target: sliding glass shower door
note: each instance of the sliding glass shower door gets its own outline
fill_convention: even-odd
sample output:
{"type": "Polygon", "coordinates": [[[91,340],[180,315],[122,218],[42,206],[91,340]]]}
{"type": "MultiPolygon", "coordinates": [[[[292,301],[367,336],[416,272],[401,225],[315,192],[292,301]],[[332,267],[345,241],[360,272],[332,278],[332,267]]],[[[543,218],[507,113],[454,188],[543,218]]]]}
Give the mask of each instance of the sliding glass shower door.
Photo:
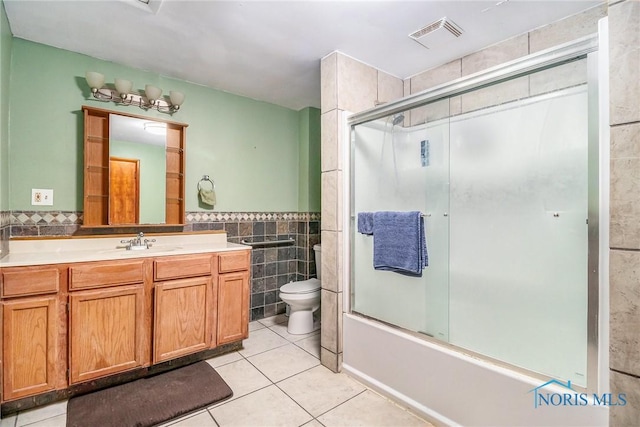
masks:
{"type": "Polygon", "coordinates": [[[589,96],[586,81],[586,58],[437,101],[352,128],[352,260],[351,311],[419,334],[429,336],[486,357],[581,386],[587,387],[587,327],[589,235],[588,201],[598,189],[590,188],[589,151],[589,96]],[[424,214],[429,263],[420,278],[373,269],[373,237],[356,232],[357,214],[363,212],[417,210],[424,214]]]}

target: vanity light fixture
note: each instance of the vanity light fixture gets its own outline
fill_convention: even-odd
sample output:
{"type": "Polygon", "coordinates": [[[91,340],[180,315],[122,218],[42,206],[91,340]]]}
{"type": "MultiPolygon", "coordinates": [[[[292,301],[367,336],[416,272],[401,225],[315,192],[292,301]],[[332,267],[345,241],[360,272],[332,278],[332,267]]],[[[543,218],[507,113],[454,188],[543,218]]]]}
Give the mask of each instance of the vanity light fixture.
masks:
{"type": "Polygon", "coordinates": [[[152,85],[145,85],[145,96],[133,93],[132,94],[133,84],[130,80],[116,78],[114,82],[115,90],[105,87],[105,78],[103,74],[91,71],[87,71],[85,75],[87,83],[91,89],[92,96],[97,100],[106,102],[112,101],[120,105],[134,105],[146,110],[151,109],[155,109],[164,113],[172,114],[179,110],[184,101],[185,97],[182,92],[174,91],[170,91],[169,96],[169,102],[162,97],[162,89],[152,85]]]}

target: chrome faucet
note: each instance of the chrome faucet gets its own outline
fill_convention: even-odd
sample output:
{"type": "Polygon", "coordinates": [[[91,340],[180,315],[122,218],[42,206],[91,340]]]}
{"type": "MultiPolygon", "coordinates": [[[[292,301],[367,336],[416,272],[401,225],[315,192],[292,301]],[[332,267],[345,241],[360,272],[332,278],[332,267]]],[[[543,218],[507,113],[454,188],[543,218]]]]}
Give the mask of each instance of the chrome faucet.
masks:
{"type": "Polygon", "coordinates": [[[144,239],[143,241],[144,233],[140,231],[136,237],[130,240],[121,240],[121,243],[127,243],[126,250],[141,250],[148,249],[152,246],[151,243],[157,241],[154,239],[144,239]]]}

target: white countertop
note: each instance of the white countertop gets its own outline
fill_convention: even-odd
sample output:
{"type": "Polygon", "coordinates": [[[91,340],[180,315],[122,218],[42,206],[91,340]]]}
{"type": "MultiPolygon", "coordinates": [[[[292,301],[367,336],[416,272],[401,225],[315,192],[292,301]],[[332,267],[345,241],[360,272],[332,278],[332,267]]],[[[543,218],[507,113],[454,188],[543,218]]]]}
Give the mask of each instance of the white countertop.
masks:
{"type": "Polygon", "coordinates": [[[198,234],[154,235],[144,236],[149,239],[156,239],[151,248],[144,250],[126,250],[120,240],[129,240],[134,237],[105,237],[70,239],[49,239],[13,240],[9,242],[10,247],[9,254],[0,260],[0,267],[10,267],[110,260],[115,260],[148,257],[242,250],[250,249],[250,246],[228,242],[226,233],[198,234]]]}

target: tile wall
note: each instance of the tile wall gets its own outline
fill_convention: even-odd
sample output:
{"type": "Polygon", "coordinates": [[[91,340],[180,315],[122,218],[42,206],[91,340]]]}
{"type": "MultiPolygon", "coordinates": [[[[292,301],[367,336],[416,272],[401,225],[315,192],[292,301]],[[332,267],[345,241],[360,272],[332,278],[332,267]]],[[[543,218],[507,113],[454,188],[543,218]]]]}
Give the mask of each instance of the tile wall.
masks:
{"type": "MultiPolygon", "coordinates": [[[[415,75],[405,81],[405,95],[414,94],[451,81],[554,46],[586,36],[597,33],[598,29],[598,20],[607,16],[607,5],[601,5],[576,15],[503,41],[443,65],[415,75]]],[[[410,112],[410,125],[415,125],[445,117],[464,113],[572,86],[586,82],[587,70],[585,61],[577,61],[551,69],[470,92],[450,99],[450,104],[431,105],[415,109],[410,112]]]]}
{"type": "Polygon", "coordinates": [[[344,111],[354,113],[403,97],[403,83],[401,79],[382,72],[340,53],[332,53],[321,61],[321,142],[322,224],[322,258],[321,327],[321,364],[335,372],[340,371],[342,363],[342,321],[344,309],[343,304],[343,268],[342,264],[343,244],[343,205],[342,201],[344,181],[343,149],[347,141],[343,141],[343,133],[341,117],[344,111]]]}
{"type": "Polygon", "coordinates": [[[9,215],[11,228],[11,236],[16,237],[39,236],[62,236],[75,234],[80,228],[83,219],[82,212],[68,211],[11,211],[9,215]]]}
{"type": "MultiPolygon", "coordinates": [[[[244,213],[236,212],[186,212],[187,225],[175,231],[225,230],[229,242],[239,243],[243,240],[254,242],[294,239],[291,245],[269,245],[252,249],[251,276],[251,321],[285,312],[285,305],[279,297],[278,291],[281,286],[291,281],[305,280],[316,275],[316,270],[313,246],[320,243],[320,213],[279,212],[270,213],[260,212],[244,213]]],[[[1,217],[7,225],[0,228],[2,232],[12,236],[58,236],[78,234],[82,223],[82,212],[24,211],[14,211],[1,217]]],[[[148,232],[159,231],[166,231],[149,226],[145,226],[148,232]]],[[[131,232],[123,229],[114,232],[131,232]]]]}
{"type": "MultiPolygon", "coordinates": [[[[403,81],[373,68],[336,51],[321,60],[322,206],[322,229],[323,253],[321,361],[323,365],[335,371],[340,371],[342,360],[342,314],[345,309],[343,305],[342,261],[343,209],[342,203],[343,173],[342,155],[344,144],[341,117],[342,112],[357,113],[383,103],[395,100],[532,53],[598,32],[598,19],[607,16],[607,5],[603,4],[578,14],[502,42],[435,68],[425,71],[403,81]]],[[[423,123],[430,113],[443,116],[465,112],[516,99],[557,89],[542,73],[540,77],[526,77],[501,84],[499,90],[488,88],[452,98],[449,103],[443,103],[443,111],[413,109],[408,120],[410,125],[423,123]]],[[[568,65],[550,71],[565,77],[564,86],[584,81],[585,71],[579,64],[568,65]]]]}
{"type": "Polygon", "coordinates": [[[612,407],[610,411],[610,426],[636,426],[640,416],[640,232],[640,1],[609,1],[610,119],[611,166],[610,199],[610,379],[611,392],[615,395],[622,393],[626,394],[627,405],[612,407]]]}

